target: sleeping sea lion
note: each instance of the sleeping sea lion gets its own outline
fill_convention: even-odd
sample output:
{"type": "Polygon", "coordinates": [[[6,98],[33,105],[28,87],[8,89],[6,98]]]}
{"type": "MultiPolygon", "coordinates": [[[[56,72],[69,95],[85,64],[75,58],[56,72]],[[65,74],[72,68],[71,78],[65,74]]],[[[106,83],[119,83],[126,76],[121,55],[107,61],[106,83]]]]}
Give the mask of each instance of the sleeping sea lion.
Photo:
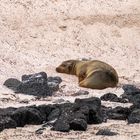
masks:
{"type": "Polygon", "coordinates": [[[113,67],[106,63],[98,60],[87,61],[73,60],[68,60],[61,63],[56,69],[56,71],[60,73],[64,73],[68,74],[75,75],[78,77],[79,82],[79,86],[87,88],[98,89],[104,89],[110,87],[116,87],[118,82],[118,75],[116,71],[113,67]]]}

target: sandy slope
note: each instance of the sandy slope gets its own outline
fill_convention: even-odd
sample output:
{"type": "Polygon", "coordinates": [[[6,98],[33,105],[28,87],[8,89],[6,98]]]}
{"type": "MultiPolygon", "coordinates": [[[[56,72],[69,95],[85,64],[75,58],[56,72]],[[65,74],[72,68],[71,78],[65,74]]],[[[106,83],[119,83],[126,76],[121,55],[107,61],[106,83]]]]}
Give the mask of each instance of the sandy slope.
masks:
{"type": "MultiPolygon", "coordinates": [[[[69,75],[59,74],[55,72],[55,67],[60,64],[63,60],[72,59],[79,59],[86,58],[103,60],[115,67],[119,74],[120,79],[120,83],[118,88],[102,90],[103,91],[87,89],[91,94],[82,97],[100,96],[107,92],[112,92],[118,95],[123,93],[122,89],[120,88],[122,84],[127,83],[135,84],[140,88],[140,7],[140,0],[85,0],[87,1],[81,0],[23,0],[1,0],[0,3],[0,77],[0,89],[1,93],[0,100],[0,107],[17,106],[15,107],[26,105],[35,104],[50,103],[55,100],[61,98],[72,101],[75,99],[70,95],[82,88],[78,87],[77,78],[69,75]],[[61,90],[62,92],[57,92],[54,96],[45,99],[37,100],[32,96],[27,96],[20,94],[16,95],[11,91],[2,86],[3,82],[10,77],[14,77],[20,79],[21,75],[26,74],[33,73],[45,70],[49,76],[61,76],[63,79],[61,90]],[[29,99],[29,104],[20,103],[25,99],[29,99]]],[[[128,140],[131,139],[140,139],[140,124],[128,125],[122,121],[110,121],[105,124],[88,126],[88,130],[85,132],[75,132],[65,133],[53,132],[47,129],[42,136],[38,136],[33,133],[40,126],[28,126],[21,128],[6,130],[0,133],[0,139],[5,140],[14,140],[21,139],[19,140],[34,139],[34,140],[41,139],[63,139],[61,138],[70,139],[102,139],[106,140],[113,139],[111,140],[124,139],[128,140]],[[114,131],[119,133],[119,135],[114,137],[107,137],[95,136],[95,134],[99,128],[109,128],[114,131]]],[[[105,103],[103,104],[114,106],[119,105],[115,103],[105,103]]]]}

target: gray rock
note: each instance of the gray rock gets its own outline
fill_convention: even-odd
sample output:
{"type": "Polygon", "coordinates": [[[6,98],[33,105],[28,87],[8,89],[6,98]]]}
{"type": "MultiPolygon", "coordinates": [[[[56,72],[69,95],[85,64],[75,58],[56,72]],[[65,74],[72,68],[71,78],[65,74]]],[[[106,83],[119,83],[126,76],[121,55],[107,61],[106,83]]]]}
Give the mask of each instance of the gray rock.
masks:
{"type": "Polygon", "coordinates": [[[74,96],[87,95],[90,93],[88,91],[80,90],[79,91],[71,95],[74,96]]]}
{"type": "Polygon", "coordinates": [[[100,129],[96,134],[96,135],[100,135],[111,136],[117,135],[119,133],[113,132],[109,129],[100,129]]]}
{"type": "Polygon", "coordinates": [[[128,117],[128,123],[140,123],[140,109],[134,109],[128,117]]]}

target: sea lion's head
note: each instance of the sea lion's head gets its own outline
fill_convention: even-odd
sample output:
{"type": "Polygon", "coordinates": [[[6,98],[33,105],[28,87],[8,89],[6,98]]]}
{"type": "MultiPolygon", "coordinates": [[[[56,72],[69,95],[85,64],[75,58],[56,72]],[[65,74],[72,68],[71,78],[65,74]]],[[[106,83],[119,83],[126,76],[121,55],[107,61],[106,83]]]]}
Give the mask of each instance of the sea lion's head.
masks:
{"type": "Polygon", "coordinates": [[[62,65],[61,63],[57,68],[56,66],[56,71],[60,73],[73,74],[74,74],[74,70],[75,72],[74,67],[76,63],[76,60],[68,60],[63,62],[62,61],[62,65]]]}

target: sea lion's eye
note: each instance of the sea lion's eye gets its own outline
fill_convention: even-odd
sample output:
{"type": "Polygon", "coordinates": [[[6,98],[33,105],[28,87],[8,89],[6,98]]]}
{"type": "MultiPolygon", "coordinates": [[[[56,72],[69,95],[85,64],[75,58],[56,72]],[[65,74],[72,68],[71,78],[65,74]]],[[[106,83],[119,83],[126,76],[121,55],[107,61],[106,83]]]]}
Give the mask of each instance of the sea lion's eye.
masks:
{"type": "Polygon", "coordinates": [[[62,67],[66,67],[66,64],[62,64],[62,67]]]}

